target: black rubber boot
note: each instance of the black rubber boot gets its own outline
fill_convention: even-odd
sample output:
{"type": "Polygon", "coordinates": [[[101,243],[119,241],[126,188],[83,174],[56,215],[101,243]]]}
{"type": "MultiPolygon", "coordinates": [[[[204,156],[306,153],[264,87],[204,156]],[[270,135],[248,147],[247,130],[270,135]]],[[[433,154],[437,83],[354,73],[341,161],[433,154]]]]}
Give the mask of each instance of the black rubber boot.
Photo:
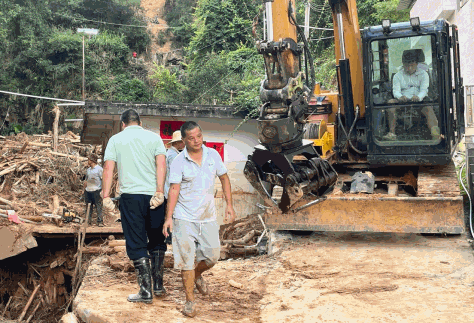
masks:
{"type": "Polygon", "coordinates": [[[133,262],[137,276],[138,284],[140,288],[138,294],[132,294],[128,296],[127,300],[131,302],[137,302],[152,303],[153,298],[152,289],[152,282],[151,273],[150,262],[148,258],[143,257],[133,262]]]}
{"type": "Polygon", "coordinates": [[[97,220],[98,227],[99,226],[104,226],[103,223],[103,219],[102,215],[103,205],[102,199],[100,196],[100,190],[99,190],[94,193],[96,202],[97,220]]]}
{"type": "Polygon", "coordinates": [[[151,253],[152,274],[153,278],[153,288],[155,296],[162,296],[166,294],[166,290],[163,285],[163,275],[164,265],[165,251],[155,251],[151,253]]]}

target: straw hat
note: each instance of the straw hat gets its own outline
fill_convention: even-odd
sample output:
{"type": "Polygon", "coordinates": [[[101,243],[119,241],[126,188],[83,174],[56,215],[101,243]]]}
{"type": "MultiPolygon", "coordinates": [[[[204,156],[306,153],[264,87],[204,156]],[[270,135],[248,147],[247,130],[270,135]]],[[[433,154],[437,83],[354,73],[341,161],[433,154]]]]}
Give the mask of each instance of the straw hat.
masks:
{"type": "Polygon", "coordinates": [[[174,142],[182,141],[181,133],[180,130],[178,130],[174,132],[173,131],[172,140],[168,143],[171,144],[174,142]]]}

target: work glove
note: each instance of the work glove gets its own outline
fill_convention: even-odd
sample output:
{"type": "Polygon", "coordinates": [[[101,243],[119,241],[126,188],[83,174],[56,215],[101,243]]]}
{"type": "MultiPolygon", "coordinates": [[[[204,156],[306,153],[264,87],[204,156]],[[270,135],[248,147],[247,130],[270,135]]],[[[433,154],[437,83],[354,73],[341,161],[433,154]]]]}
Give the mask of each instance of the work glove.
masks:
{"type": "Polygon", "coordinates": [[[154,209],[162,204],[163,204],[164,200],[164,194],[161,192],[156,192],[153,196],[150,201],[150,208],[153,209],[154,209]]]}
{"type": "Polygon", "coordinates": [[[113,212],[115,208],[115,206],[113,202],[110,197],[108,197],[103,199],[103,205],[104,209],[108,212],[113,212]]]}

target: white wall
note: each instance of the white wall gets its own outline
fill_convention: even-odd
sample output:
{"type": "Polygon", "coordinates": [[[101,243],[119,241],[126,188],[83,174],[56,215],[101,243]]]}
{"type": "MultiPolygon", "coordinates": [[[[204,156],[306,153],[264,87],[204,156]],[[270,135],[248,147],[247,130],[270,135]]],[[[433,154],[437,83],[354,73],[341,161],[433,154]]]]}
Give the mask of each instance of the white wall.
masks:
{"type": "Polygon", "coordinates": [[[469,0],[461,8],[458,0],[417,0],[410,12],[410,17],[420,17],[421,20],[431,20],[443,18],[454,24],[458,27],[460,49],[461,72],[465,85],[474,85],[474,75],[473,71],[474,65],[474,0],[469,0]]]}
{"type": "Polygon", "coordinates": [[[459,34],[461,69],[463,80],[465,85],[474,85],[474,50],[473,52],[474,44],[474,2],[470,0],[456,13],[452,22],[458,26],[459,34]]]}
{"type": "Polygon", "coordinates": [[[258,144],[257,133],[257,122],[252,120],[241,126],[238,130],[234,132],[235,129],[242,120],[238,119],[196,118],[182,118],[178,117],[174,118],[142,117],[142,123],[144,127],[159,134],[160,132],[160,121],[176,120],[183,121],[188,121],[192,120],[198,123],[202,128],[205,141],[212,142],[221,142],[225,143],[224,148],[224,162],[229,171],[229,175],[236,190],[241,190],[247,192],[254,192],[253,188],[248,182],[243,175],[243,170],[248,155],[252,154],[254,146],[258,144]]]}
{"type": "MultiPolygon", "coordinates": [[[[256,120],[252,120],[244,124],[236,131],[233,130],[241,123],[242,119],[218,118],[200,118],[178,117],[170,118],[148,117],[141,117],[143,127],[160,134],[160,121],[196,121],[202,128],[205,141],[212,142],[224,142],[224,162],[228,170],[228,174],[230,178],[232,187],[234,206],[238,218],[247,216],[249,214],[259,213],[262,211],[256,207],[256,203],[263,203],[261,199],[250,184],[243,175],[243,171],[248,155],[252,154],[254,146],[258,144],[257,134],[258,132],[256,120]]],[[[216,179],[216,205],[220,223],[222,224],[225,207],[221,188],[220,181],[216,179]]]]}
{"type": "Polygon", "coordinates": [[[457,6],[457,0],[417,0],[410,12],[410,17],[420,17],[420,20],[431,20],[441,18],[446,19],[456,10],[457,6]]]}

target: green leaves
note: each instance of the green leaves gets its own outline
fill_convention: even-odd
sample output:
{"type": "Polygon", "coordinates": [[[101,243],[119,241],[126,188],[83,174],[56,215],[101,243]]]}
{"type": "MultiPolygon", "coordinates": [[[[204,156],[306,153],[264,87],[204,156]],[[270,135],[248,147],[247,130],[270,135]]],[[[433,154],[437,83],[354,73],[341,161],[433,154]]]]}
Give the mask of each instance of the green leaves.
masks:
{"type": "Polygon", "coordinates": [[[153,95],[159,102],[168,103],[174,103],[183,102],[183,92],[186,87],[179,82],[176,74],[171,72],[170,70],[158,65],[155,62],[154,67],[154,71],[150,79],[154,81],[154,91],[153,95]]]}
{"type": "Polygon", "coordinates": [[[374,5],[375,12],[371,15],[377,22],[377,24],[381,24],[381,19],[390,19],[392,23],[397,22],[408,21],[410,17],[409,10],[396,10],[399,2],[398,0],[387,0],[383,1],[377,1],[374,5]]]}
{"type": "Polygon", "coordinates": [[[196,31],[189,45],[189,50],[196,58],[210,52],[231,51],[236,50],[240,45],[249,46],[253,46],[254,42],[252,35],[252,24],[254,16],[257,14],[261,2],[257,1],[223,0],[199,0],[194,15],[195,19],[193,25],[196,31]]]}

